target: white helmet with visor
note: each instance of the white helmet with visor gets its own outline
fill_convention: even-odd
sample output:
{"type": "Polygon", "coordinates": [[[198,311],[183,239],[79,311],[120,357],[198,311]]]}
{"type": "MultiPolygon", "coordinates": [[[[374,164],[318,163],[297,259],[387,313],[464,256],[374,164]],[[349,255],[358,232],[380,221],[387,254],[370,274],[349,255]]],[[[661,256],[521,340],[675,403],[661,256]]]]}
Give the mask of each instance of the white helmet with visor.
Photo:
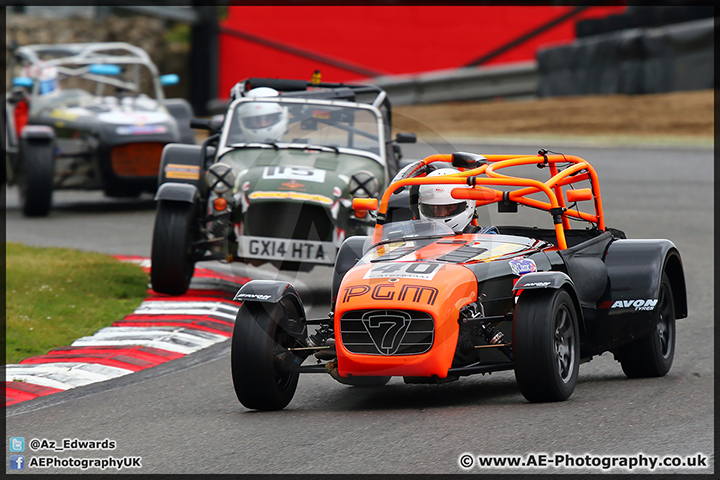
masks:
{"type": "MultiPolygon", "coordinates": [[[[453,188],[457,188],[458,184],[429,184],[427,185],[421,185],[419,189],[419,212],[421,219],[426,220],[440,221],[449,227],[456,233],[461,233],[465,227],[469,224],[473,217],[475,211],[474,206],[475,202],[471,200],[459,200],[452,197],[450,192],[453,188]]],[[[432,172],[427,175],[428,178],[458,173],[457,170],[450,168],[442,168],[432,172]]]]}
{"type": "MultiPolygon", "coordinates": [[[[288,127],[288,115],[287,108],[275,102],[245,102],[239,106],[238,113],[239,125],[243,133],[246,142],[274,142],[280,140],[287,131],[288,127]]],[[[250,90],[245,97],[255,98],[268,97],[278,97],[278,92],[272,88],[262,87],[250,90]]]]}

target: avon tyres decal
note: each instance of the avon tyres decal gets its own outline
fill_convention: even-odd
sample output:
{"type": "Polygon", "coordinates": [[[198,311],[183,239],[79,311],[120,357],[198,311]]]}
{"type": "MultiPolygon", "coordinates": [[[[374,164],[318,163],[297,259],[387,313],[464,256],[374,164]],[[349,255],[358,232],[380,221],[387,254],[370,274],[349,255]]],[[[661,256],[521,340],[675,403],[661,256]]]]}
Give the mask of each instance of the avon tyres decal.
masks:
{"type": "Polygon", "coordinates": [[[633,300],[627,300],[607,301],[600,304],[599,309],[620,309],[633,308],[637,311],[653,311],[658,302],[658,299],[635,299],[633,300]]]}
{"type": "Polygon", "coordinates": [[[432,280],[442,265],[437,263],[407,263],[398,262],[392,263],[378,264],[369,269],[362,279],[394,278],[405,278],[427,280],[432,280]]]}
{"type": "Polygon", "coordinates": [[[521,276],[528,273],[532,273],[537,272],[537,267],[535,263],[532,259],[526,258],[518,257],[509,261],[509,264],[513,273],[516,275],[521,276]]]}
{"type": "Polygon", "coordinates": [[[429,305],[433,305],[437,298],[439,291],[437,288],[425,285],[419,285],[405,284],[399,287],[395,284],[384,284],[379,284],[372,288],[368,285],[363,284],[359,285],[352,285],[345,288],[342,295],[343,303],[347,303],[351,299],[355,297],[363,297],[369,294],[372,299],[381,301],[386,300],[391,301],[396,300],[401,302],[406,301],[414,303],[425,303],[429,305]]]}

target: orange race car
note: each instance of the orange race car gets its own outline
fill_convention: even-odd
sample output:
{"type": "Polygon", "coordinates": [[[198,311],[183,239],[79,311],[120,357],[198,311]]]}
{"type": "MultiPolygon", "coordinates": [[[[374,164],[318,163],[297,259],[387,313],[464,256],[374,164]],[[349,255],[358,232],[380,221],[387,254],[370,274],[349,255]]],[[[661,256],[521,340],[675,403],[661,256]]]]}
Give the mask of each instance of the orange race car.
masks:
{"type": "Polygon", "coordinates": [[[234,299],[242,302],[233,331],[231,360],[234,388],[241,403],[249,409],[274,410],[285,408],[294,395],[300,373],[327,373],[341,383],[360,386],[385,384],[393,376],[403,377],[406,383],[445,383],[467,375],[513,369],[522,394],[531,402],[567,400],[575,388],[580,362],[611,350],[629,378],[663,376],[670,370],[674,355],[675,319],[687,317],[686,287],[680,253],[670,240],[629,240],[622,231],[605,226],[598,178],[592,165],[579,157],[540,150],[538,155],[480,155],[464,153],[431,156],[403,168],[380,199],[354,199],[355,212],[366,211],[377,220],[373,235],[346,238],[336,257],[333,276],[331,310],[327,318],[307,320],[298,291],[288,282],[254,280],[241,287],[234,299]],[[554,229],[520,226],[480,226],[479,212],[496,203],[500,212],[518,212],[518,205],[549,213],[554,229]],[[537,180],[538,168],[549,172],[549,181],[537,180]],[[581,221],[587,228],[571,228],[570,220],[581,221]],[[454,168],[436,168],[449,163],[454,168]]]}

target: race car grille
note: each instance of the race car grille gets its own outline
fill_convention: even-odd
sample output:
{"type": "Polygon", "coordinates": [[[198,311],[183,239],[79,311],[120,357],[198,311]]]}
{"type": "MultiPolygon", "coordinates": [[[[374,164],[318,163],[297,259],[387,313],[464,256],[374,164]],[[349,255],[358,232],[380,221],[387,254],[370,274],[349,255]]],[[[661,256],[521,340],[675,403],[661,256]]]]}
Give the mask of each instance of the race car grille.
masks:
{"type": "Polygon", "coordinates": [[[282,238],[322,241],[331,241],[334,226],[328,210],[321,206],[300,202],[277,202],[255,202],[250,205],[246,214],[245,221],[246,229],[245,234],[249,235],[282,238]]]}
{"type": "Polygon", "coordinates": [[[340,320],[340,330],[342,342],[347,350],[356,354],[379,355],[417,355],[429,351],[433,344],[434,338],[434,324],[433,317],[428,313],[419,311],[378,309],[379,310],[362,310],[350,311],[343,314],[340,320]]]}
{"type": "Polygon", "coordinates": [[[110,154],[112,170],[117,176],[138,177],[150,177],[158,175],[162,151],[165,144],[157,142],[139,142],[119,145],[113,147],[110,154]]]}

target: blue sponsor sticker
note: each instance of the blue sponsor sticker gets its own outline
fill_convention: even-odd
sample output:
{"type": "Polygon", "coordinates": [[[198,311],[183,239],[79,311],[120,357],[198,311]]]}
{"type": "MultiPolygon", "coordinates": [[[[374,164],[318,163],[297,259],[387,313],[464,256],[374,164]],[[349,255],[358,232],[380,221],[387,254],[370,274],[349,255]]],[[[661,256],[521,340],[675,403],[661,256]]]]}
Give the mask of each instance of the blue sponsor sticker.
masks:
{"type": "Polygon", "coordinates": [[[162,125],[148,125],[144,126],[121,126],[116,128],[116,133],[120,135],[139,135],[158,134],[162,134],[167,133],[168,130],[166,126],[162,125]]]}
{"type": "Polygon", "coordinates": [[[532,259],[520,257],[518,257],[509,261],[509,264],[513,273],[516,275],[521,276],[528,273],[532,273],[537,272],[537,268],[535,263],[532,259]]]}

